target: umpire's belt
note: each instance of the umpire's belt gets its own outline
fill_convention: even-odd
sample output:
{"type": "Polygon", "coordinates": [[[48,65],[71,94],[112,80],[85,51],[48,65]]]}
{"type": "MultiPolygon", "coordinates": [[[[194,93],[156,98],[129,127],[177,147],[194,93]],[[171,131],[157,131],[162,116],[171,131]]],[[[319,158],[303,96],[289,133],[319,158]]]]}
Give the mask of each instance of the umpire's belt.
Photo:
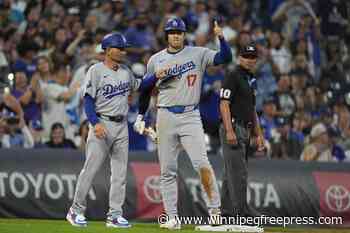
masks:
{"type": "Polygon", "coordinates": [[[124,121],[125,117],[124,115],[120,115],[112,116],[103,115],[99,113],[97,113],[97,116],[102,119],[111,121],[115,122],[120,123],[124,121]]]}
{"type": "Polygon", "coordinates": [[[236,119],[232,119],[232,123],[235,124],[243,126],[245,128],[249,128],[249,129],[253,127],[253,122],[249,121],[238,120],[236,119]]]}
{"type": "Polygon", "coordinates": [[[187,106],[177,106],[165,107],[161,107],[159,108],[164,108],[168,110],[170,112],[177,114],[188,112],[198,109],[198,105],[191,105],[187,106]]]}

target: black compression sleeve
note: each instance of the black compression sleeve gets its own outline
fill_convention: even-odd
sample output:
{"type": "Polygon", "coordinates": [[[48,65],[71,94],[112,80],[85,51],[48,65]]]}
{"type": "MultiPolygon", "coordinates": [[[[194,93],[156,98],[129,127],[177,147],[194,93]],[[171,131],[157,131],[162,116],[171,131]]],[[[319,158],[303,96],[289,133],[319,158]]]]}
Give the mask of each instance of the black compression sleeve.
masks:
{"type": "Polygon", "coordinates": [[[151,96],[152,90],[152,88],[148,88],[145,90],[141,91],[139,99],[139,114],[144,116],[148,109],[151,96]]]}

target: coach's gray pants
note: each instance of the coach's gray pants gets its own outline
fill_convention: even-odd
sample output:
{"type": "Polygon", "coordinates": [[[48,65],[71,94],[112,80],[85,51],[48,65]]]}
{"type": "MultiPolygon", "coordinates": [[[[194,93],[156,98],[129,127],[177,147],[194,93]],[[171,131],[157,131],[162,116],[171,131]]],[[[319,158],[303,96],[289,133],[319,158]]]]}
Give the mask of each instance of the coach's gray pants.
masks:
{"type": "Polygon", "coordinates": [[[86,209],[86,196],[91,187],[94,177],[106,158],[106,156],[110,158],[111,175],[110,180],[109,207],[110,206],[108,215],[122,215],[122,206],[125,199],[127,166],[128,158],[128,128],[126,122],[120,123],[113,122],[100,119],[107,129],[107,137],[104,139],[98,139],[95,135],[92,127],[90,125],[86,148],[86,158],[84,166],[80,173],[77,183],[72,209],[78,213],[84,213],[86,209]]]}
{"type": "Polygon", "coordinates": [[[226,133],[222,125],[220,128],[220,136],[223,149],[224,169],[223,180],[221,192],[222,212],[223,215],[245,215],[248,210],[247,199],[247,166],[245,157],[246,155],[246,149],[249,139],[248,130],[243,126],[235,123],[234,128],[238,143],[238,145],[234,146],[227,144],[226,137],[226,133]]]}
{"type": "Polygon", "coordinates": [[[163,203],[166,213],[171,217],[178,215],[177,208],[178,193],[177,184],[177,159],[182,147],[185,150],[189,157],[195,170],[199,173],[203,185],[202,187],[207,195],[207,204],[208,208],[216,208],[220,207],[220,198],[216,178],[207,156],[204,138],[204,133],[199,111],[197,110],[179,114],[175,114],[163,108],[159,108],[157,115],[157,130],[159,142],[158,145],[158,153],[161,169],[161,175],[160,180],[163,203]]]}

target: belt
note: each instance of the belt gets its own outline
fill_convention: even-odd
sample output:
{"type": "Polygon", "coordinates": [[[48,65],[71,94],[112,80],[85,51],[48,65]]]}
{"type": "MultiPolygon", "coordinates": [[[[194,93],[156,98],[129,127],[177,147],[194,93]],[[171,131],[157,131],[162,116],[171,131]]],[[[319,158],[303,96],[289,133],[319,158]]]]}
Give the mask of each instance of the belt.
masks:
{"type": "Polygon", "coordinates": [[[163,107],[158,107],[160,108],[164,108],[173,113],[177,114],[193,111],[197,109],[198,109],[198,105],[191,105],[187,106],[179,106],[163,107]]]}
{"type": "Polygon", "coordinates": [[[125,117],[124,115],[120,115],[112,116],[103,115],[99,113],[97,113],[97,116],[102,119],[111,121],[115,122],[120,123],[124,121],[125,117]]]}
{"type": "Polygon", "coordinates": [[[251,134],[251,130],[253,127],[253,122],[249,121],[238,120],[236,119],[232,119],[232,123],[235,124],[242,126],[247,130],[247,142],[245,144],[245,151],[244,156],[247,163],[248,161],[248,155],[250,148],[251,134]]]}
{"type": "Polygon", "coordinates": [[[242,126],[246,128],[252,128],[253,126],[253,122],[249,121],[240,120],[236,119],[232,119],[232,123],[234,123],[242,126]]]}

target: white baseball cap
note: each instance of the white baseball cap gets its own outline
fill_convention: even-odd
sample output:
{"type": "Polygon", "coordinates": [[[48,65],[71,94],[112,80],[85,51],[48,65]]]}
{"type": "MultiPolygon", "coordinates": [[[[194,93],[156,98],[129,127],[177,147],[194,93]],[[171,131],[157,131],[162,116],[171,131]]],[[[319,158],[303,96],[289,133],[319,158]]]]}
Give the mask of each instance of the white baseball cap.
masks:
{"type": "Polygon", "coordinates": [[[323,123],[319,123],[315,125],[314,125],[311,130],[310,136],[313,138],[315,138],[323,134],[323,133],[327,133],[327,129],[325,125],[323,123]]]}

